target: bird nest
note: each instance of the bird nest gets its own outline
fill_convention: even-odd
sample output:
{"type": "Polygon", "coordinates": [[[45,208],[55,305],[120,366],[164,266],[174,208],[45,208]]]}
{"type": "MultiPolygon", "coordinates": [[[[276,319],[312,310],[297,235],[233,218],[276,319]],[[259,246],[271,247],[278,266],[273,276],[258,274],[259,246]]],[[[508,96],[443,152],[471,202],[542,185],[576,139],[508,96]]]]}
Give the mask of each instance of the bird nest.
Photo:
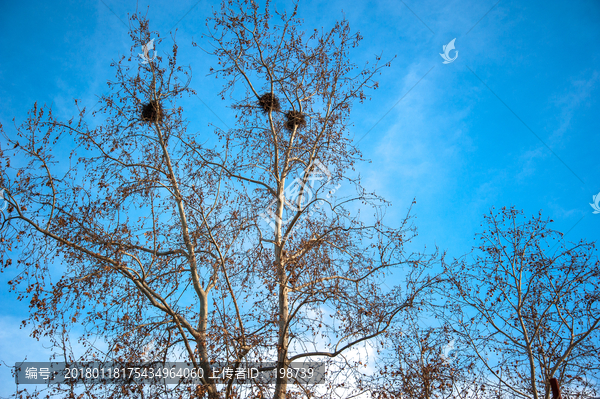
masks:
{"type": "Polygon", "coordinates": [[[148,103],[143,105],[141,117],[142,121],[152,122],[161,121],[163,118],[163,110],[161,104],[157,101],[151,101],[148,103]]]}
{"type": "Polygon", "coordinates": [[[271,111],[280,111],[280,104],[279,100],[274,94],[270,93],[265,93],[260,97],[258,102],[260,107],[262,108],[265,113],[267,113],[271,111]]]}
{"type": "Polygon", "coordinates": [[[285,126],[288,130],[292,130],[296,127],[298,129],[299,129],[306,126],[306,122],[305,115],[302,113],[298,111],[290,111],[286,113],[286,117],[287,121],[286,120],[285,126]]]}

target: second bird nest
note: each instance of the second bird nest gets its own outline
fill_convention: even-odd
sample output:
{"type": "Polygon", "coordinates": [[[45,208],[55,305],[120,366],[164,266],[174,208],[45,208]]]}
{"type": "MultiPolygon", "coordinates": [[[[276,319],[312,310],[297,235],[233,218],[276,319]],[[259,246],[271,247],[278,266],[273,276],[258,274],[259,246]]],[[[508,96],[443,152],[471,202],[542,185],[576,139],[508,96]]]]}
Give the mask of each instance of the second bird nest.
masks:
{"type": "Polygon", "coordinates": [[[286,113],[286,119],[285,126],[288,130],[292,130],[295,128],[299,129],[306,126],[306,119],[304,114],[298,111],[290,111],[286,113]]]}
{"type": "Polygon", "coordinates": [[[274,94],[270,93],[264,93],[259,99],[259,106],[262,108],[263,112],[267,113],[271,111],[275,112],[280,111],[280,103],[278,98],[274,94]]]}
{"type": "Polygon", "coordinates": [[[155,122],[163,120],[163,112],[162,105],[157,101],[151,101],[148,103],[143,105],[142,109],[141,118],[144,121],[151,122],[155,122]]]}

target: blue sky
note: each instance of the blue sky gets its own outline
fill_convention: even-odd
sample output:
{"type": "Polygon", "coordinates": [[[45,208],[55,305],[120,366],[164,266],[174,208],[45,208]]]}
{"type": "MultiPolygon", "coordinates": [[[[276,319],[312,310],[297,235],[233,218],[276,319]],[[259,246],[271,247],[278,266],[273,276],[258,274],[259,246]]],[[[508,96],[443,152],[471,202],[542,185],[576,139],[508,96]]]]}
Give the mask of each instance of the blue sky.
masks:
{"type": "MultiPolygon", "coordinates": [[[[359,166],[364,185],[392,202],[387,221],[392,225],[400,221],[413,198],[418,200],[414,212],[419,230],[418,245],[438,246],[454,257],[469,251],[475,233],[481,230],[482,215],[491,208],[514,205],[530,216],[541,210],[570,241],[599,239],[600,214],[592,214],[592,196],[600,192],[598,114],[600,106],[600,4],[597,0],[553,1],[387,1],[352,4],[341,1],[303,1],[299,9],[308,30],[328,26],[345,15],[353,30],[359,30],[365,39],[352,57],[359,65],[381,53],[384,60],[398,56],[379,78],[380,88],[372,93],[372,100],[354,108],[354,134],[365,157],[372,161],[359,166]],[[442,64],[442,46],[454,39],[458,57],[451,64],[442,64]]],[[[2,101],[0,120],[9,135],[13,132],[12,118],[21,121],[34,102],[52,104],[56,116],[67,118],[75,114],[73,98],[79,98],[86,107],[94,107],[97,96],[107,92],[106,81],[115,77],[109,63],[123,54],[131,55],[126,16],[136,11],[136,2],[106,0],[83,2],[3,2],[0,8],[0,94],[2,101]]],[[[216,1],[138,2],[137,9],[148,10],[152,30],[158,30],[168,46],[170,30],[176,25],[180,62],[191,66],[193,74],[192,86],[210,109],[194,97],[182,104],[190,111],[190,127],[208,138],[212,133],[209,123],[224,127],[216,115],[231,126],[231,113],[217,96],[220,80],[205,77],[214,60],[190,44],[193,39],[201,44],[205,21],[216,1]]],[[[9,365],[26,357],[31,361],[47,359],[48,350],[17,327],[28,311],[8,290],[6,282],[13,276],[5,272],[0,279],[0,296],[4,305],[0,313],[0,359],[9,365]]],[[[0,367],[0,396],[14,392],[7,367],[0,367]]],[[[289,7],[289,2],[277,2],[279,8],[289,7]]]]}

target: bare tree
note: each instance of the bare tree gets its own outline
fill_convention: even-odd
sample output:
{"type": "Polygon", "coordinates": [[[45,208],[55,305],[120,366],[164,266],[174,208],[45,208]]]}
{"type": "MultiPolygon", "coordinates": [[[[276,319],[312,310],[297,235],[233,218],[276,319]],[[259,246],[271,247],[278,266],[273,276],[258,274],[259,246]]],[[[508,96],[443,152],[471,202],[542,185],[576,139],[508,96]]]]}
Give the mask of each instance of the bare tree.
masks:
{"type": "MultiPolygon", "coordinates": [[[[293,361],[336,359],[368,341],[381,337],[399,314],[412,307],[438,280],[425,274],[435,255],[408,254],[404,247],[416,232],[408,215],[399,228],[386,227],[382,220],[384,201],[363,189],[352,171],[362,156],[349,137],[351,105],[366,98],[364,90],[377,88],[374,78],[383,66],[359,69],[349,61],[349,53],[361,40],[343,20],[327,31],[303,34],[295,6],[291,14],[274,12],[249,1],[224,2],[211,21],[211,51],[220,65],[212,72],[225,78],[222,99],[230,92],[236,116],[229,131],[216,130],[216,148],[208,148],[186,129],[188,118],[178,101],[195,93],[189,86],[191,72],[177,63],[177,44],[166,56],[158,33],[149,31],[149,22],[141,15],[132,16],[132,55],[153,37],[161,55],[142,64],[124,56],[115,62],[116,82],[109,82],[110,94],[102,98],[96,127],[84,122],[84,111],[69,121],[56,120],[49,108],[35,106],[26,121],[4,140],[0,154],[5,167],[0,182],[10,207],[2,214],[0,259],[4,267],[17,266],[23,272],[10,284],[30,301],[33,336],[52,336],[65,361],[75,361],[67,350],[69,326],[81,324],[87,329],[82,339],[87,357],[130,362],[182,359],[205,371],[200,386],[170,388],[174,394],[211,398],[264,397],[314,397],[330,395],[336,384],[292,387],[287,371],[293,361]],[[215,360],[231,365],[271,359],[277,360],[276,386],[234,385],[232,379],[222,387],[208,377],[215,360]],[[401,265],[406,284],[388,289],[381,282],[401,265]],[[57,156],[56,142],[71,138],[76,145],[68,161],[57,156]],[[92,344],[98,335],[107,343],[108,351],[92,344]],[[333,194],[340,186],[345,196],[333,194]]],[[[167,387],[131,387],[142,397],[162,397],[167,387]]],[[[129,396],[128,387],[114,387],[110,397],[129,396]]],[[[54,394],[74,392],[56,387],[54,394]]]]}
{"type": "Polygon", "coordinates": [[[600,266],[593,244],[585,242],[569,245],[563,242],[561,233],[549,228],[550,220],[543,220],[541,214],[528,220],[515,208],[502,208],[498,213],[492,212],[485,217],[487,228],[480,236],[481,242],[473,259],[462,258],[447,269],[447,277],[452,283],[452,293],[449,297],[452,324],[478,361],[492,388],[503,397],[546,399],[551,397],[550,378],[557,378],[567,397],[590,397],[597,382],[600,320],[599,284],[600,266]]]}
{"type": "Polygon", "coordinates": [[[449,325],[439,325],[432,312],[427,309],[432,304],[435,308],[436,299],[428,298],[422,309],[416,308],[404,313],[403,317],[395,321],[388,333],[385,342],[388,346],[377,359],[377,371],[369,382],[373,388],[372,397],[377,399],[398,398],[410,399],[459,398],[485,397],[486,388],[477,372],[472,356],[464,356],[458,337],[449,325]]]}

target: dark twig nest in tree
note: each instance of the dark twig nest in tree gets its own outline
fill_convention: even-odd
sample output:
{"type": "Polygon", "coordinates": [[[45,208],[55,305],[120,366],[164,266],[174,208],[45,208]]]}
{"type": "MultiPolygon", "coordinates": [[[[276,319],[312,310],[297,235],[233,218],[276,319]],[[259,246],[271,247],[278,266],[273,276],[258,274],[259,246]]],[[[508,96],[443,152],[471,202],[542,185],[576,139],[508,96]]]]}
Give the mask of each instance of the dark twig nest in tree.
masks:
{"type": "Polygon", "coordinates": [[[163,112],[162,107],[160,103],[156,101],[151,101],[148,103],[143,105],[141,118],[143,121],[154,122],[162,120],[163,116],[163,112]]]}
{"type": "Polygon", "coordinates": [[[287,122],[286,120],[285,127],[289,130],[293,130],[295,126],[299,129],[306,126],[306,120],[304,114],[298,111],[290,111],[286,113],[287,122]]]}
{"type": "Polygon", "coordinates": [[[259,104],[265,113],[267,113],[270,111],[280,111],[280,104],[279,100],[274,94],[270,93],[264,93],[259,99],[259,104]]]}

